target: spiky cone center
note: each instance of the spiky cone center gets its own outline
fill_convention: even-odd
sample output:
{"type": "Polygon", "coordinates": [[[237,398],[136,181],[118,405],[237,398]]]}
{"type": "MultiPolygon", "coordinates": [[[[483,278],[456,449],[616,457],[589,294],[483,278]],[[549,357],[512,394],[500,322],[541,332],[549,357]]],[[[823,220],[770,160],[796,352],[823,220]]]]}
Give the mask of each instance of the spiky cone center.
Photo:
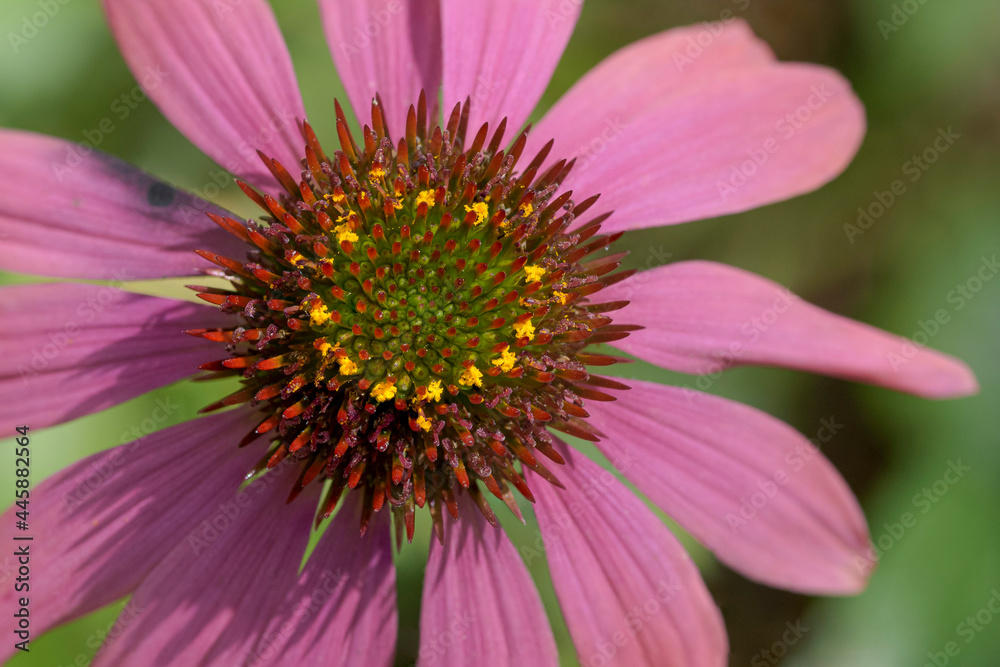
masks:
{"type": "Polygon", "coordinates": [[[260,155],[285,190],[278,199],[239,185],[264,212],[262,224],[212,217],[218,224],[253,246],[243,262],[201,251],[231,283],[231,289],[193,287],[201,298],[240,318],[232,329],[188,332],[227,344],[228,356],[201,369],[242,377],[243,388],[205,410],[248,402],[260,408],[264,418],[242,444],[266,437],[270,447],[251,475],[291,461],[302,469],[289,501],[309,484],[331,479],[318,519],[329,515],[346,489],[365,493],[363,530],[371,513],[391,506],[400,538],[403,528],[412,540],[415,508],[428,506],[440,537],[443,510],[457,516],[456,493],[468,491],[487,519],[497,523],[480,487],[500,498],[520,517],[511,486],[533,501],[518,467],[526,466],[558,485],[540,456],[560,464],[548,428],[596,441],[583,400],[614,400],[599,389],[625,386],[592,374],[587,367],[611,365],[620,359],[584,352],[587,345],[621,339],[637,327],[614,325],[608,314],[627,302],[598,302],[593,298],[603,288],[631,274],[617,270],[622,256],[590,257],[619,238],[598,233],[604,216],[576,225],[598,197],[577,203],[559,187],[573,165],[563,160],[541,173],[551,142],[528,165],[518,169],[528,133],[503,150],[504,122],[490,135],[486,125],[467,143],[468,103],[455,108],[446,127],[428,125],[425,96],[410,111],[404,137],[392,142],[377,102],[360,145],[355,143],[338,104],[336,121],[342,149],[327,155],[307,123],[302,124],[306,155],[295,176],[275,160],[260,155]]]}

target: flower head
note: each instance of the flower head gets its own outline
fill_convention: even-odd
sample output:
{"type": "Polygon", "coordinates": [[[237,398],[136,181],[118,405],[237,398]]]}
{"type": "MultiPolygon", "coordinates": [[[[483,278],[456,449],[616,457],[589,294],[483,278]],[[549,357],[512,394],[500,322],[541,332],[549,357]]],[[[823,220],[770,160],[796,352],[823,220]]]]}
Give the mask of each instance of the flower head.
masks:
{"type": "MultiPolygon", "coordinates": [[[[333,479],[323,514],[331,514],[344,486],[370,494],[376,511],[387,501],[402,511],[411,540],[415,510],[482,486],[502,501],[510,500],[511,486],[531,495],[516,466],[525,461],[540,469],[532,450],[552,451],[550,428],[591,438],[582,418],[579,380],[596,381],[579,355],[613,320],[607,315],[624,304],[602,302],[594,296],[632,273],[591,272],[583,263],[618,237],[599,234],[600,218],[570,234],[569,226],[592,207],[596,197],[577,204],[558,187],[568,168],[563,164],[530,180],[517,169],[528,137],[524,132],[507,152],[502,149],[504,124],[490,138],[485,125],[468,148],[464,145],[469,105],[456,106],[446,127],[421,127],[416,120],[428,116],[424,97],[408,112],[407,135],[394,144],[383,132],[386,122],[378,105],[373,106],[372,127],[377,128],[360,151],[348,134],[339,157],[330,157],[306,124],[302,182],[288,182],[278,199],[241,186],[262,208],[266,225],[240,226],[234,219],[227,223],[237,237],[250,239],[245,260],[202,253],[231,274],[232,292],[199,292],[199,297],[237,316],[222,336],[233,355],[201,368],[221,372],[240,369],[244,386],[217,406],[253,400],[266,415],[251,435],[268,434],[274,442],[266,469],[303,450],[323,473],[299,478],[293,496],[308,484],[333,479]],[[507,230],[500,226],[510,212],[525,211],[525,202],[535,202],[541,211],[507,230]],[[337,368],[328,362],[329,340],[337,347],[337,368]],[[590,297],[568,304],[567,292],[590,297]],[[448,147],[438,137],[452,137],[448,147]]],[[[290,173],[280,162],[269,160],[277,174],[290,173]]]]}

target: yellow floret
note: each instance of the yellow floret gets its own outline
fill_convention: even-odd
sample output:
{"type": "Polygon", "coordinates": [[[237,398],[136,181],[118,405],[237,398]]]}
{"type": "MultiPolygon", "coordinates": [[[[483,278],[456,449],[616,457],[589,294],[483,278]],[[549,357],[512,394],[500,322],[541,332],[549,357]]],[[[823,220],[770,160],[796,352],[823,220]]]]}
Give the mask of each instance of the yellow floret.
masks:
{"type": "Polygon", "coordinates": [[[338,204],[342,203],[346,200],[346,196],[338,193],[328,194],[324,195],[325,200],[333,202],[334,204],[338,204]]]}
{"type": "Polygon", "coordinates": [[[338,350],[341,344],[335,343],[331,345],[328,340],[322,339],[318,347],[317,348],[321,355],[326,356],[329,352],[338,350]]]}
{"type": "Polygon", "coordinates": [[[380,179],[386,175],[385,170],[379,165],[377,165],[369,172],[372,179],[380,179]]]}
{"type": "Polygon", "coordinates": [[[526,337],[530,339],[534,337],[535,328],[529,318],[527,321],[514,324],[514,330],[518,338],[522,338],[526,337]]]}
{"type": "Polygon", "coordinates": [[[478,202],[470,206],[465,206],[465,212],[474,212],[476,215],[476,219],[474,223],[477,226],[482,224],[487,220],[489,213],[489,208],[487,204],[483,202],[478,202]]]}
{"type": "Polygon", "coordinates": [[[430,208],[434,206],[436,202],[435,196],[435,192],[432,190],[424,190],[418,194],[416,201],[417,205],[424,203],[430,208]]]}
{"type": "Polygon", "coordinates": [[[546,269],[540,266],[534,265],[528,265],[524,267],[526,282],[531,283],[538,281],[545,275],[546,269]]]}
{"type": "Polygon", "coordinates": [[[554,291],[553,294],[554,297],[559,300],[560,304],[566,304],[569,298],[567,294],[563,292],[558,291],[554,291]]]}
{"type": "Polygon", "coordinates": [[[394,398],[397,392],[397,388],[394,384],[387,382],[380,382],[372,387],[371,392],[372,396],[379,402],[384,402],[394,398]]]}
{"type": "Polygon", "coordinates": [[[429,431],[433,423],[425,417],[421,412],[415,421],[420,428],[425,431],[429,431]]]}
{"type": "Polygon", "coordinates": [[[439,380],[435,380],[427,385],[425,396],[431,401],[437,401],[441,399],[443,394],[443,389],[442,384],[439,380]]]}
{"type": "Polygon", "coordinates": [[[531,203],[524,203],[519,209],[523,217],[528,217],[533,213],[534,209],[531,203]]]}
{"type": "Polygon", "coordinates": [[[358,241],[358,235],[351,231],[347,223],[337,226],[333,230],[337,237],[338,243],[346,241],[353,243],[358,241]]]}
{"type": "Polygon", "coordinates": [[[464,371],[459,380],[459,384],[466,386],[472,386],[481,387],[483,374],[476,366],[472,366],[464,371]]]}
{"type": "Polygon", "coordinates": [[[508,348],[501,353],[501,356],[491,362],[495,366],[499,367],[501,371],[508,372],[513,369],[517,358],[515,354],[508,348]]]}
{"type": "Polygon", "coordinates": [[[349,357],[337,358],[337,362],[339,365],[339,370],[342,375],[352,375],[360,372],[358,367],[349,357]]]}
{"type": "Polygon", "coordinates": [[[331,320],[331,315],[329,309],[321,303],[317,302],[311,307],[310,314],[310,321],[313,326],[320,326],[331,320]]]}

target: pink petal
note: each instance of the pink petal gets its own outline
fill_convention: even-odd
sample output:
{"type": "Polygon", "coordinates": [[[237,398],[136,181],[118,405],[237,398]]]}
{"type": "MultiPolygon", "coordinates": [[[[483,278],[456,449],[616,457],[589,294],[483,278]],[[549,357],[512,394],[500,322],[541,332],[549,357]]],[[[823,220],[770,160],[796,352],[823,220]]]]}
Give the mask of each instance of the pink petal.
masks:
{"type": "Polygon", "coordinates": [[[888,387],[928,398],[950,398],[977,393],[978,387],[973,374],[962,361],[913,344],[908,340],[828,312],[799,299],[782,286],[742,270],[710,262],[696,261],[677,263],[641,274],[634,285],[622,283],[609,298],[631,300],[631,305],[622,314],[622,320],[647,327],[614,345],[629,353],[672,370],[696,374],[716,373],[733,365],[756,364],[796,368],[888,387]]]}
{"type": "Polygon", "coordinates": [[[320,655],[324,666],[334,667],[357,665],[389,667],[394,661],[397,625],[395,570],[392,559],[388,511],[382,511],[373,517],[365,535],[358,536],[362,493],[350,493],[308,561],[297,584],[282,609],[277,610],[269,628],[251,652],[262,665],[295,667],[316,663],[320,655]]]}
{"type": "Polygon", "coordinates": [[[528,471],[536,501],[534,505],[555,589],[582,664],[675,666],[680,667],[719,667],[726,664],[728,643],[723,621],[693,562],[670,531],[636,496],[608,472],[560,441],[556,446],[568,463],[554,471],[567,488],[562,490],[528,471]]]}
{"type": "Polygon", "coordinates": [[[744,70],[760,69],[774,64],[774,55],[766,44],[755,36],[749,26],[741,19],[726,23],[709,23],[669,30],[631,44],[608,57],[576,83],[546,114],[531,133],[525,155],[534,156],[550,138],[556,141],[550,164],[570,154],[582,157],[574,168],[578,172],[589,169],[595,158],[618,145],[621,133],[635,121],[649,115],[670,101],[683,98],[707,83],[719,78],[737,76],[744,70]]]}
{"type": "Polygon", "coordinates": [[[502,530],[489,525],[466,494],[460,498],[460,519],[455,520],[446,514],[445,546],[432,539],[425,577],[420,625],[420,646],[418,667],[465,667],[469,665],[514,665],[521,667],[552,666],[559,662],[554,638],[538,593],[529,573],[515,548],[502,530]]]}
{"type": "Polygon", "coordinates": [[[305,143],[296,124],[306,116],[288,51],[267,0],[240,0],[234,3],[211,0],[102,0],[114,36],[137,81],[169,120],[197,146],[227,170],[260,187],[274,188],[275,180],[257,157],[256,149],[281,162],[293,174],[297,174],[305,143]]]}
{"type": "Polygon", "coordinates": [[[207,306],[125,292],[106,286],[51,283],[10,287],[0,290],[0,321],[4,322],[0,335],[0,426],[6,433],[14,423],[26,422],[35,429],[53,425],[107,408],[151,390],[195,374],[199,365],[227,356],[223,345],[183,334],[184,329],[216,327],[233,323],[233,318],[207,306]]]}
{"type": "Polygon", "coordinates": [[[255,664],[253,650],[291,590],[295,587],[316,507],[317,485],[312,485],[290,506],[285,501],[299,473],[299,466],[287,465],[266,475],[213,512],[207,522],[198,525],[141,583],[102,646],[94,664],[100,666],[129,664],[129,656],[143,655],[142,665],[232,665],[255,664]]]}
{"type": "Polygon", "coordinates": [[[438,0],[411,0],[407,2],[396,0],[320,0],[320,9],[330,50],[353,107],[362,124],[370,124],[370,108],[377,93],[381,98],[388,121],[391,136],[398,138],[404,135],[406,118],[409,107],[416,104],[421,90],[426,91],[429,102],[436,103],[441,81],[441,26],[438,0]]]}
{"type": "MultiPolygon", "coordinates": [[[[864,589],[869,569],[865,567],[868,532],[864,516],[849,487],[828,460],[807,439],[783,422],[749,407],[700,392],[630,380],[631,391],[621,393],[616,403],[588,403],[592,424],[609,436],[597,446],[631,482],[725,563],[750,578],[774,586],[805,593],[830,595],[851,594],[864,589]]],[[[818,437],[828,440],[840,427],[832,418],[818,437]]]]}
{"type": "Polygon", "coordinates": [[[241,257],[246,256],[247,246],[212,222],[205,213],[231,215],[210,203],[176,189],[111,156],[72,143],[27,132],[0,130],[0,269],[61,277],[107,280],[131,280],[198,275],[201,269],[212,266],[193,252],[196,248],[241,257]]]}
{"type": "Polygon", "coordinates": [[[445,115],[457,104],[471,96],[470,127],[472,134],[485,122],[495,129],[504,116],[508,119],[507,136],[513,138],[527,120],[548,84],[576,24],[583,3],[564,0],[442,0],[442,16],[444,47],[443,94],[445,115]]]}
{"type": "Polygon", "coordinates": [[[603,209],[617,211],[604,229],[615,231],[678,223],[748,210],[812,191],[842,173],[856,152],[865,132],[864,110],[846,80],[835,71],[809,64],[766,64],[768,55],[762,46],[747,42],[750,36],[737,34],[719,42],[722,53],[702,66],[697,62],[682,72],[667,74],[663,84],[652,83],[678,65],[663,58],[682,44],[668,36],[654,39],[621,55],[578,84],[566,103],[560,103],[534,131],[540,141],[555,137],[554,157],[577,157],[577,164],[563,184],[582,199],[601,192],[603,209]],[[620,98],[632,101],[636,109],[619,117],[617,101],[597,104],[597,113],[580,104],[611,80],[620,78],[627,92],[619,91],[620,98]],[[730,47],[747,52],[747,61],[733,65],[730,47]]]}
{"type": "MultiPolygon", "coordinates": [[[[133,591],[151,570],[204,519],[221,514],[222,508],[234,506],[234,494],[260,452],[235,448],[240,435],[255,427],[254,412],[240,410],[207,417],[178,425],[84,459],[31,488],[29,500],[29,532],[15,531],[15,506],[3,514],[0,532],[5,545],[12,545],[15,534],[35,537],[30,545],[32,570],[45,575],[33,577],[31,584],[32,629],[35,636],[117,600],[133,591]]],[[[0,609],[12,610],[15,593],[12,581],[17,569],[10,551],[6,550],[0,561],[0,609]]],[[[14,653],[11,641],[0,646],[0,662],[14,653]]],[[[35,437],[33,430],[27,433],[40,448],[46,439],[35,437]]],[[[170,412],[171,404],[167,401],[159,411],[170,412]]]]}

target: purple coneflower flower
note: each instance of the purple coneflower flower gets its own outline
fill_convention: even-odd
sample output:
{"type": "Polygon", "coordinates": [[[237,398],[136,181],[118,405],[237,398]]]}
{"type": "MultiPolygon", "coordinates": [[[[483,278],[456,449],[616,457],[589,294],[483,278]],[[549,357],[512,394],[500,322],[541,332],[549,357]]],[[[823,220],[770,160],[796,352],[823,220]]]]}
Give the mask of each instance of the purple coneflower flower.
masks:
{"type": "MultiPolygon", "coordinates": [[[[517,551],[501,529],[486,497],[495,496],[520,518],[515,492],[533,503],[558,598],[582,664],[719,666],[727,660],[723,621],[691,560],[661,521],[615,477],[561,441],[554,431],[593,441],[626,478],[732,568],[759,582],[806,593],[850,595],[866,585],[867,524],[847,484],[807,439],[767,414],[713,396],[646,382],[620,382],[594,373],[623,360],[589,346],[602,342],[675,371],[698,374],[735,364],[784,366],[877,384],[933,399],[976,392],[975,380],[963,363],[804,303],[765,279],[709,262],[682,262],[650,270],[635,281],[605,249],[627,231],[742,211],[813,190],[845,169],[865,133],[862,107],[840,75],[819,66],[782,63],[740,22],[669,31],[620,50],[579,81],[531,131],[520,131],[544,90],[573,28],[582,3],[564,0],[320,0],[323,24],[353,108],[371,122],[354,137],[337,105],[338,151],[322,146],[307,121],[282,35],[265,0],[103,0],[110,25],[132,70],[164,114],[200,148],[238,177],[241,189],[262,210],[261,222],[246,221],[100,153],[24,132],[0,132],[0,268],[72,279],[142,279],[210,275],[228,279],[229,287],[195,287],[205,305],[144,296],[96,285],[53,283],[6,288],[0,298],[0,433],[46,427],[106,408],[202,370],[243,383],[207,411],[235,406],[83,460],[32,489],[30,516],[37,540],[30,607],[36,634],[130,595],[132,599],[96,660],[103,665],[391,665],[397,624],[391,537],[411,539],[418,519],[434,526],[420,620],[420,665],[556,665],[556,646],[538,594],[517,551]],[[314,552],[300,568],[312,524],[337,512],[314,552]]],[[[8,512],[0,527],[7,545],[15,522],[8,512]]]]}

